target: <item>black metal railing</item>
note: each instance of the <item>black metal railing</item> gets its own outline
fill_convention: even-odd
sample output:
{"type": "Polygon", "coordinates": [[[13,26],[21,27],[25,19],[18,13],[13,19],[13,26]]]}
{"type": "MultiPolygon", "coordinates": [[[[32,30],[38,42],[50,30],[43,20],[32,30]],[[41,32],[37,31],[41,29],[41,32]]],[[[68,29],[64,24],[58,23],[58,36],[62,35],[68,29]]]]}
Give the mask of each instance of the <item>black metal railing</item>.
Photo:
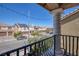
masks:
{"type": "Polygon", "coordinates": [[[22,51],[22,55],[27,56],[39,56],[46,52],[48,49],[53,47],[54,48],[53,53],[54,51],[54,55],[55,57],[55,53],[56,47],[55,49],[56,45],[57,41],[56,43],[56,37],[59,37],[61,40],[60,44],[61,42],[61,49],[63,50],[64,54],[64,55],[69,56],[78,56],[79,54],[79,37],[78,36],[64,35],[54,35],[54,36],[47,38],[41,40],[27,45],[25,46],[23,46],[19,48],[8,51],[4,53],[1,53],[0,56],[11,56],[12,53],[15,53],[16,56],[20,56],[20,55],[22,51]]]}
{"type": "Polygon", "coordinates": [[[52,47],[53,43],[53,38],[55,36],[52,36],[52,37],[46,38],[37,42],[32,43],[25,46],[23,46],[19,48],[8,51],[4,53],[1,53],[0,56],[11,56],[12,54],[18,56],[21,55],[21,51],[22,53],[22,55],[27,56],[38,56],[42,54],[48,49],[52,47]],[[13,53],[14,53],[15,54],[13,54],[13,53]]]}
{"type": "Polygon", "coordinates": [[[73,56],[78,56],[79,54],[79,36],[75,36],[67,35],[61,35],[61,48],[64,49],[64,55],[73,56]]]}

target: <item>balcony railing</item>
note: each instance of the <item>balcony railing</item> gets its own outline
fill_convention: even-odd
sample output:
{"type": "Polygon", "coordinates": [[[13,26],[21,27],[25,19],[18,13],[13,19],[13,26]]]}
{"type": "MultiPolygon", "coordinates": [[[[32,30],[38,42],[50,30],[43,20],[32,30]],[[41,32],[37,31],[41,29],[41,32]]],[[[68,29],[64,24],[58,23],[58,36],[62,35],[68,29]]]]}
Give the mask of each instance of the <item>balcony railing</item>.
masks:
{"type": "MultiPolygon", "coordinates": [[[[56,48],[55,48],[56,42],[55,42],[57,35],[54,35],[54,36],[47,38],[41,40],[37,42],[34,42],[34,43],[29,44],[25,46],[16,49],[13,49],[13,50],[7,51],[8,52],[2,53],[0,54],[0,56],[10,56],[12,53],[15,53],[16,56],[19,56],[21,54],[21,51],[23,56],[43,56],[44,55],[44,56],[50,56],[51,55],[51,56],[55,56],[55,50],[56,48]],[[46,53],[45,55],[44,53],[46,53]],[[50,53],[52,53],[52,55],[50,53]],[[49,52],[51,52],[49,53],[49,52]],[[50,50],[51,49],[51,50],[50,50]],[[48,55],[47,55],[48,54],[48,55]]],[[[79,42],[78,41],[79,41],[79,37],[78,36],[70,36],[70,35],[59,35],[61,39],[61,50],[63,50],[65,56],[66,55],[66,56],[78,56],[79,55],[79,42]]]]}
{"type": "Polygon", "coordinates": [[[23,52],[23,55],[26,56],[37,56],[41,55],[47,50],[52,47],[53,43],[53,39],[52,41],[53,37],[49,37],[49,38],[44,39],[37,42],[35,42],[25,46],[12,50],[8,51],[4,53],[0,54],[2,56],[9,56],[13,53],[15,52],[16,56],[19,56],[21,51],[20,50],[24,51],[23,52]]]}
{"type": "Polygon", "coordinates": [[[61,48],[65,49],[62,51],[64,51],[64,55],[71,56],[78,56],[79,54],[79,36],[75,36],[67,35],[61,35],[61,48]]]}

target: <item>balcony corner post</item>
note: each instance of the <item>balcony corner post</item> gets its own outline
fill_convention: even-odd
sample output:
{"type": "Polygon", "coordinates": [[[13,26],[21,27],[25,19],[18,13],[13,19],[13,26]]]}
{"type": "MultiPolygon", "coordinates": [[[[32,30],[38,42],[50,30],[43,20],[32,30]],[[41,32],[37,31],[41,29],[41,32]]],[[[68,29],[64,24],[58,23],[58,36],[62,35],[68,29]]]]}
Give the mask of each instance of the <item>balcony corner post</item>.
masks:
{"type": "Polygon", "coordinates": [[[61,12],[64,10],[61,8],[57,8],[59,9],[52,10],[51,13],[54,19],[53,20],[54,32],[53,32],[55,36],[55,39],[54,44],[55,42],[54,47],[55,48],[54,52],[56,56],[63,56],[63,51],[61,49],[61,41],[60,37],[61,33],[61,26],[60,22],[61,18],[61,12]]]}

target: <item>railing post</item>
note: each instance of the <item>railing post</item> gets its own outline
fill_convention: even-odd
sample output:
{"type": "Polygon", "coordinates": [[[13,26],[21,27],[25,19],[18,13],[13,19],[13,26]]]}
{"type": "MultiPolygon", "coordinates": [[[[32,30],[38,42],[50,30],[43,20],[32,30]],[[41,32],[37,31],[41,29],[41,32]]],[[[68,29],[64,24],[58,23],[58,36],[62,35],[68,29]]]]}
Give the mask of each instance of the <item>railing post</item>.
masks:
{"type": "Polygon", "coordinates": [[[71,55],[71,47],[70,49],[71,45],[71,36],[69,36],[69,55],[71,55]]]}
{"type": "Polygon", "coordinates": [[[24,49],[24,57],[26,54],[26,46],[24,49]]]}
{"type": "Polygon", "coordinates": [[[32,54],[32,45],[28,46],[30,47],[30,53],[28,53],[28,56],[32,56],[33,52],[32,54]]]}
{"type": "Polygon", "coordinates": [[[10,56],[10,53],[7,53],[7,56],[10,56]]]}
{"type": "Polygon", "coordinates": [[[55,49],[56,41],[55,43],[56,35],[54,35],[54,57],[55,55],[55,49]]]}
{"type": "Polygon", "coordinates": [[[34,48],[35,52],[35,57],[37,54],[37,46],[35,42],[34,48]]]}
{"type": "Polygon", "coordinates": [[[72,42],[73,40],[72,44],[73,42],[72,49],[72,54],[74,57],[74,39],[75,37],[73,35],[72,40],[73,38],[72,42]]]}
{"type": "Polygon", "coordinates": [[[65,54],[67,55],[67,36],[65,36],[65,42],[66,40],[65,48],[66,46],[65,50],[65,54]]]}
{"type": "Polygon", "coordinates": [[[19,49],[17,49],[17,56],[19,56],[19,49]]]}
{"type": "Polygon", "coordinates": [[[64,39],[64,35],[62,35],[63,47],[62,47],[64,50],[64,42],[65,44],[64,39]]]}
{"type": "Polygon", "coordinates": [[[77,38],[77,43],[76,52],[76,56],[78,56],[78,48],[79,44],[78,46],[79,38],[78,36],[77,38]]]}

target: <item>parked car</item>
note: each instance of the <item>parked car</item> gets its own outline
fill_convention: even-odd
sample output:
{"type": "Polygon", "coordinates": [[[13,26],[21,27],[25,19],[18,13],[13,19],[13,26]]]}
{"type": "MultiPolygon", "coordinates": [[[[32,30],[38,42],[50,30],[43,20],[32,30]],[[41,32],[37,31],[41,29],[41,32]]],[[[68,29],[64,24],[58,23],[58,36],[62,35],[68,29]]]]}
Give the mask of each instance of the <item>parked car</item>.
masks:
{"type": "Polygon", "coordinates": [[[16,40],[20,40],[27,39],[27,37],[25,36],[20,36],[16,38],[18,39],[16,40]]]}

